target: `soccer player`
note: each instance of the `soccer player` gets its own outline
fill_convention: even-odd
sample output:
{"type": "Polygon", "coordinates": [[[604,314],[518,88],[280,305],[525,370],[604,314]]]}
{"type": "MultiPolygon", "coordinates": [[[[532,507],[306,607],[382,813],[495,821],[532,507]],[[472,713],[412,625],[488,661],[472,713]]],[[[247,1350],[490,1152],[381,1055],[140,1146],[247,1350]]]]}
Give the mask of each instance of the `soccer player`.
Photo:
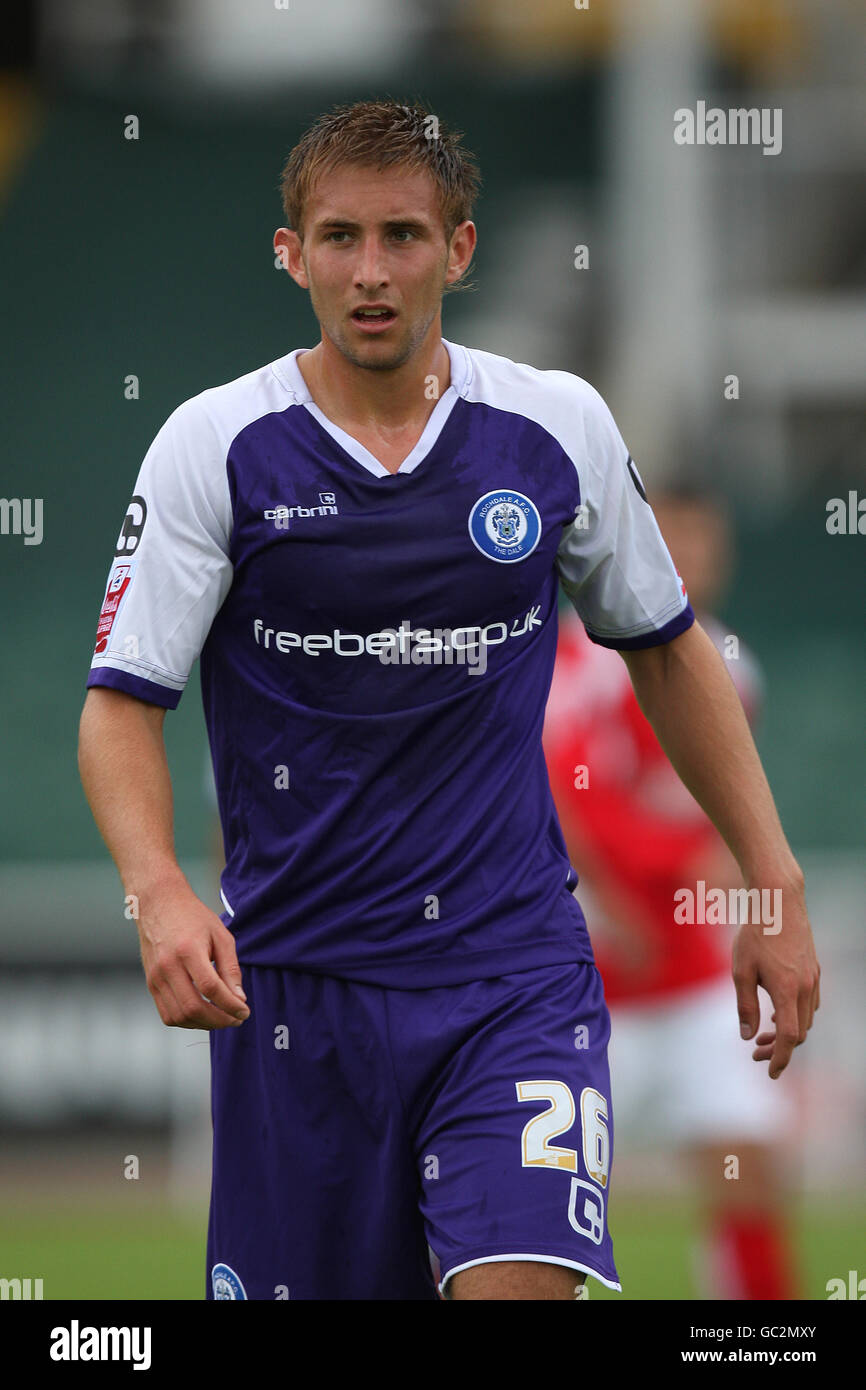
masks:
{"type": "Polygon", "coordinates": [[[145,979],[166,1025],[211,1030],[214,1155],[208,1250],[209,1298],[435,1299],[427,1243],[439,1260],[441,1292],[456,1299],[584,1298],[586,1274],[619,1289],[607,1223],[612,1136],[607,1049],[610,1022],[549,787],[541,735],[556,646],[559,579],[594,639],[621,650],[642,704],[678,771],[725,837],[750,884],[782,891],[785,927],[778,936],[743,927],[735,948],[743,1030],[755,1034],[760,981],[776,1004],[776,1030],[757,1035],[754,1055],[778,1077],[807,1035],[818,1000],[818,973],[799,868],[786,842],[737,697],[713,644],[699,628],[611,412],[591,385],[564,371],[542,371],[441,338],[442,294],[465,277],[474,252],[477,169],[457,137],[430,111],[374,100],[326,113],[301,137],[282,174],[286,222],[274,244],[294,282],[309,291],[322,339],[182,404],[161,428],[143,462],[107,586],[80,733],[80,767],[89,801],[128,894],[136,895],[145,979]],[[220,917],[196,898],[175,859],[163,715],[178,702],[198,654],[226,853],[220,917]]]}
{"type": "MultiPolygon", "coordinates": [[[[708,1296],[739,1299],[791,1299],[800,1295],[785,1223],[784,1147],[792,1117],[787,1095],[767,1085],[750,1061],[737,1034],[728,927],[736,920],[738,899],[729,894],[740,887],[736,866],[711,823],[679,781],[637,703],[626,669],[613,652],[591,642],[573,611],[562,611],[556,664],[546,714],[544,741],[553,795],[571,860],[580,865],[582,906],[593,926],[594,953],[611,1013],[610,1061],[620,1152],[628,1138],[661,1145],[668,1156],[682,1149],[699,1184],[703,1226],[695,1274],[708,1296]],[[736,913],[723,913],[721,922],[684,922],[676,910],[682,888],[694,892],[699,881],[723,892],[736,913]]],[[[753,654],[712,615],[730,568],[730,532],[726,512],[708,493],[679,486],[653,498],[653,510],[702,626],[722,653],[751,724],[760,704],[761,680],[753,654]]]]}

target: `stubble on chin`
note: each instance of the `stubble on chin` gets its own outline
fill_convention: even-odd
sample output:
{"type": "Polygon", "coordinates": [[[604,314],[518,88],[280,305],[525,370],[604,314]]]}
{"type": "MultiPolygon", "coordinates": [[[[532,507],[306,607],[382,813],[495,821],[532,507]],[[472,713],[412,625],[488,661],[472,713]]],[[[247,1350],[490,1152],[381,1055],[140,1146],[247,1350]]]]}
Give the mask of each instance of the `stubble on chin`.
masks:
{"type": "Polygon", "coordinates": [[[380,351],[377,355],[373,356],[357,351],[340,330],[329,334],[334,344],[345,358],[358,368],[378,372],[391,371],[403,366],[413,355],[423,341],[431,324],[426,323],[417,327],[402,344],[396,345],[386,354],[380,351]]]}
{"type": "Polygon", "coordinates": [[[393,371],[404,365],[412,356],[423,341],[435,317],[435,308],[428,318],[414,326],[401,344],[395,344],[390,352],[368,357],[352,344],[339,319],[331,325],[327,325],[327,318],[321,314],[317,296],[310,286],[310,303],[321,329],[345,358],[360,369],[378,372],[393,371]]]}

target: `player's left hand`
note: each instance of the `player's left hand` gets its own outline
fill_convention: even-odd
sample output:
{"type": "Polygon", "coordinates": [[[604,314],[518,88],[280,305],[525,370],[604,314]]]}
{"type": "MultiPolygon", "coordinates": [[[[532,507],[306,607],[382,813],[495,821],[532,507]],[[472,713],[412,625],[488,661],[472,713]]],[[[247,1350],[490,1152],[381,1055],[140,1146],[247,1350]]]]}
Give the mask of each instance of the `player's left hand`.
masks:
{"type": "Polygon", "coordinates": [[[755,1041],[753,1061],[770,1061],[769,1077],[776,1080],[787,1066],[796,1047],[805,1041],[820,1001],[820,971],[807,912],[803,884],[801,880],[781,889],[780,909],[770,931],[765,924],[748,922],[739,928],[733,947],[733,972],[742,1037],[755,1041]],[[767,991],[774,1005],[773,1020],[776,1029],[754,1036],[759,1024],[759,1005],[757,989],[759,985],[767,991]]]}

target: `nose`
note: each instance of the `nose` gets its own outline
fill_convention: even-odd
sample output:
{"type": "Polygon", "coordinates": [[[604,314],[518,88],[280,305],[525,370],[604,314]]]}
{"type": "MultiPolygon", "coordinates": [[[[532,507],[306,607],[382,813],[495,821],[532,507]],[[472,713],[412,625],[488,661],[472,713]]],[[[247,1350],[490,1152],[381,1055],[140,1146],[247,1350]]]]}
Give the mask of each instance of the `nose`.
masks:
{"type": "Polygon", "coordinates": [[[355,268],[354,280],[356,286],[368,288],[378,287],[388,283],[388,274],[384,249],[378,237],[373,234],[364,238],[359,247],[355,268]]]}

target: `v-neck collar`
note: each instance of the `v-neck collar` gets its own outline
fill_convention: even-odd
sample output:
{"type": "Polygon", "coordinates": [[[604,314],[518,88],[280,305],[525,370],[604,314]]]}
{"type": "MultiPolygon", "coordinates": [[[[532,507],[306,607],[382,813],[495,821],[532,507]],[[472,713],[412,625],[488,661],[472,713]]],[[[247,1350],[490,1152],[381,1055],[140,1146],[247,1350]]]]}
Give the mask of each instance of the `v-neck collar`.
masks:
{"type": "Polygon", "coordinates": [[[412,473],[429,453],[435,444],[458,398],[466,394],[472,375],[471,359],[465,348],[441,339],[449,354],[451,382],[437,402],[418,441],[395,473],[387,468],[358,440],[331,421],[314,402],[296,359],[311,349],[298,348],[272,365],[275,373],[286,387],[348,455],[375,477],[393,477],[412,473]]]}

